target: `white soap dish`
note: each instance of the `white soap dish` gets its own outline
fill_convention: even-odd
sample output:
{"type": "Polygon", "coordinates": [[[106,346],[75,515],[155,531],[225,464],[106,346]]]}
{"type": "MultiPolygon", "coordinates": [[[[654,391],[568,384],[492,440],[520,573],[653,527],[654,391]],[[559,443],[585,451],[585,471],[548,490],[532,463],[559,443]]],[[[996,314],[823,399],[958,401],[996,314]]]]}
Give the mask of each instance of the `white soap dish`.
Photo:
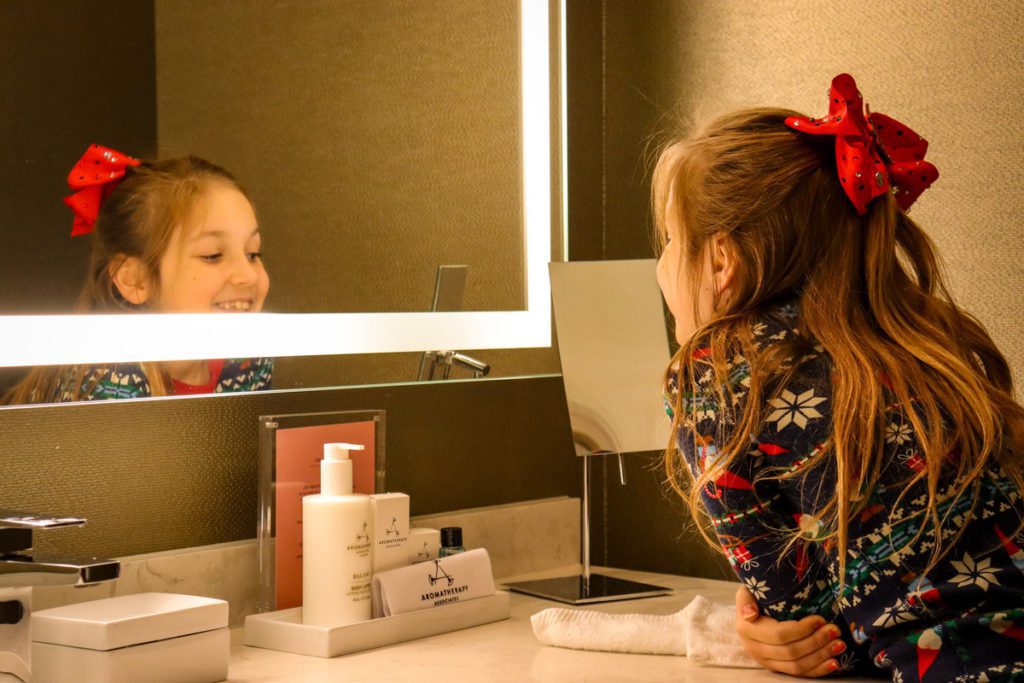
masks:
{"type": "Polygon", "coordinates": [[[32,617],[32,641],[105,651],[128,646],[228,627],[228,603],[222,600],[196,596],[165,593],[140,593],[68,605],[35,612],[32,617]]]}
{"type": "Polygon", "coordinates": [[[413,612],[335,627],[323,627],[304,625],[301,620],[301,607],[247,616],[245,623],[245,644],[250,646],[328,658],[408,641],[498,621],[509,618],[509,593],[498,590],[494,595],[413,612]]]}
{"type": "Polygon", "coordinates": [[[36,612],[32,615],[33,663],[33,679],[40,681],[75,681],[79,683],[135,683],[144,680],[150,683],[209,683],[227,678],[230,641],[228,626],[228,605],[225,601],[195,596],[158,593],[141,593],[69,605],[36,612]]]}

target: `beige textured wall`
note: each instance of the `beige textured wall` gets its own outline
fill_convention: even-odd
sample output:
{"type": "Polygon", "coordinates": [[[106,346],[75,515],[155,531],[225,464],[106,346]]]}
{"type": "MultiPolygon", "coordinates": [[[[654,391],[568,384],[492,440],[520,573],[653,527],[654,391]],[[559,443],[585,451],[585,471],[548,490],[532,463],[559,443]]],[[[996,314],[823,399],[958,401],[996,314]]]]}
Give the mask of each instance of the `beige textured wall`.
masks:
{"type": "Polygon", "coordinates": [[[160,157],[197,153],[226,166],[251,190],[264,234],[266,260],[272,283],[268,309],[287,312],[429,310],[437,266],[451,262],[470,265],[464,306],[471,310],[522,310],[524,299],[519,133],[518,0],[419,2],[415,0],[260,0],[156,0],[158,138],[160,157]]]}
{"type": "Polygon", "coordinates": [[[1024,5],[1015,0],[949,2],[917,1],[804,2],[771,0],[712,2],[661,2],[665,15],[656,40],[669,49],[663,64],[663,85],[678,94],[677,111],[685,115],[717,113],[735,107],[760,104],[783,105],[816,117],[827,111],[827,90],[832,76],[843,71],[853,74],[870,107],[901,120],[929,140],[929,157],[939,168],[941,179],[913,206],[912,215],[936,241],[944,257],[955,298],[985,324],[1013,366],[1018,384],[1024,383],[1024,192],[1018,178],[1024,157],[1024,106],[1017,87],[1024,76],[1024,5]]]}

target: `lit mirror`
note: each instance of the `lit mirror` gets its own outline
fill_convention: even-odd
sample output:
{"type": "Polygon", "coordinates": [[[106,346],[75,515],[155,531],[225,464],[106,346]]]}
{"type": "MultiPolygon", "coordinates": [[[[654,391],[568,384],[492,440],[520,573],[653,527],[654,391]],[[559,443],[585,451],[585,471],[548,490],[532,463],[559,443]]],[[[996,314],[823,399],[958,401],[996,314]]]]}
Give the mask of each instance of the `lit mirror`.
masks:
{"type": "MultiPolygon", "coordinates": [[[[275,388],[373,382],[389,373],[361,377],[350,359],[346,377],[326,374],[305,380],[296,356],[550,347],[550,307],[546,268],[562,237],[558,88],[561,3],[556,0],[465,0],[413,3],[396,0],[316,0],[256,4],[233,1],[129,0],[91,5],[10,0],[0,5],[0,50],[6,103],[0,110],[6,133],[0,143],[0,172],[6,208],[0,219],[0,366],[15,367],[176,359],[274,357],[292,373],[275,388]],[[195,154],[227,168],[247,190],[257,217],[270,289],[261,315],[75,315],[75,302],[86,278],[91,235],[71,237],[71,214],[62,203],[72,165],[93,141],[147,160],[195,154]],[[436,269],[447,264],[468,265],[462,312],[430,313],[436,269]]],[[[545,362],[529,364],[527,371],[546,370],[545,362]]],[[[402,378],[415,379],[414,366],[402,378]]]]}

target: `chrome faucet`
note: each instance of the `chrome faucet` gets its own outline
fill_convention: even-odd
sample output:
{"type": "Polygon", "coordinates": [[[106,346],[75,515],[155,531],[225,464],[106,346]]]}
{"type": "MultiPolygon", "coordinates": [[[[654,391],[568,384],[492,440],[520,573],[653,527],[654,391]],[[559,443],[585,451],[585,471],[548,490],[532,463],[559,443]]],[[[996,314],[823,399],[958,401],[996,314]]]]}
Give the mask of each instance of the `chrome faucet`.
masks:
{"type": "Polygon", "coordinates": [[[489,374],[491,368],[489,364],[467,355],[453,351],[431,351],[425,353],[420,366],[418,381],[435,381],[435,373],[439,367],[442,371],[441,379],[446,380],[450,378],[452,368],[456,366],[463,368],[471,372],[474,378],[480,378],[489,374]]]}
{"type": "Polygon", "coordinates": [[[30,586],[69,585],[82,586],[117,579],[120,571],[120,561],[88,558],[49,557],[31,553],[33,531],[85,525],[86,519],[48,515],[32,514],[0,509],[0,586],[30,586]]]}

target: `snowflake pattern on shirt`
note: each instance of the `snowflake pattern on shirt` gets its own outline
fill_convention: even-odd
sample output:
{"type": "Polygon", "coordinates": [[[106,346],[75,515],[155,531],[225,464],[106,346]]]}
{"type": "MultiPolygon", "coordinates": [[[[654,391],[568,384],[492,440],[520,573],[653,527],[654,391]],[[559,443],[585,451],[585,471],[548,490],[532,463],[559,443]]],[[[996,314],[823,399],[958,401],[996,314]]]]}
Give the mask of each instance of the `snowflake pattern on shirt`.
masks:
{"type": "MultiPolygon", "coordinates": [[[[684,392],[678,446],[694,477],[714,467],[715,476],[701,492],[702,502],[731,566],[768,616],[785,621],[819,613],[840,626],[848,650],[838,657],[841,673],[888,674],[894,681],[927,683],[1024,680],[1024,534],[1020,530],[1024,501],[1015,486],[995,468],[985,472],[972,495],[951,500],[952,481],[940,482],[939,514],[949,521],[938,532],[922,519],[927,490],[922,482],[907,487],[907,480],[925,465],[910,421],[894,401],[888,408],[882,464],[877,483],[857,499],[849,532],[844,585],[840,588],[838,553],[819,517],[823,505],[836,491],[835,460],[813,458],[830,448],[832,360],[817,341],[799,336],[799,307],[792,302],[766,310],[752,328],[757,349],[787,341],[803,341],[804,354],[792,379],[769,394],[763,417],[744,457],[735,458],[728,469],[715,468],[719,445],[728,441],[742,412],[750,384],[750,365],[742,355],[729,351],[726,362],[732,407],[722,411],[712,371],[696,364],[696,388],[684,392]],[[964,531],[937,566],[924,573],[939,532],[947,540],[964,531]]],[[[671,380],[665,402],[670,416],[680,388],[671,380]]],[[[696,344],[694,359],[704,359],[712,354],[708,344],[696,344]]]]}

